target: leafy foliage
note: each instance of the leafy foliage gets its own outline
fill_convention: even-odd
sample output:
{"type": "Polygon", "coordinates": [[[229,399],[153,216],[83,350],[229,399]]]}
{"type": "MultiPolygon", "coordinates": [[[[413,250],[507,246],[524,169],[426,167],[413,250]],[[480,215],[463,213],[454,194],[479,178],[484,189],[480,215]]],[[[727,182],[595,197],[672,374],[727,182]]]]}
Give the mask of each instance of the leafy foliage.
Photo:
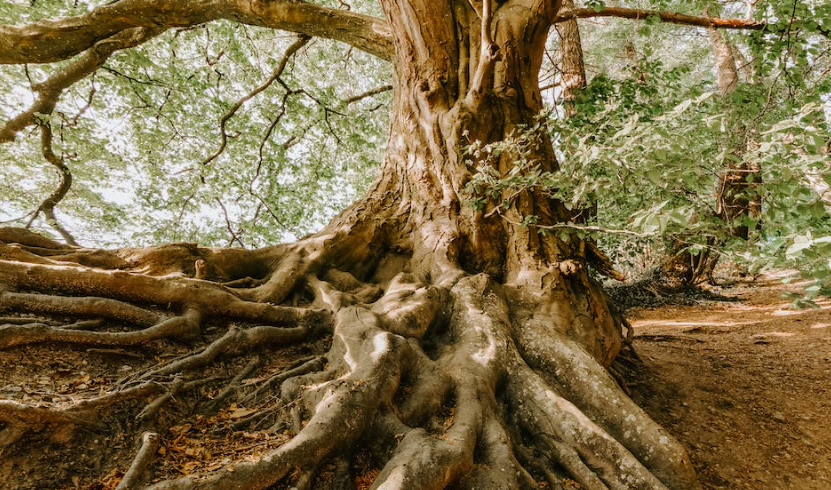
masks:
{"type": "MultiPolygon", "coordinates": [[[[94,77],[76,84],[62,98],[52,118],[53,127],[61,128],[54,144],[75,175],[75,185],[57,210],[84,243],[93,245],[195,241],[205,244],[259,246],[303,235],[319,227],[366,189],[382,156],[389,93],[383,92],[347,105],[344,100],[383,85],[389,77],[389,68],[377,59],[329,41],[313,40],[291,60],[282,75],[268,88],[245,104],[226,125],[230,143],[214,161],[201,164],[220,147],[219,121],[232,105],[270,77],[287,46],[297,39],[292,35],[223,22],[167,33],[141,47],[115,54],[94,77]]],[[[2,220],[19,217],[33,210],[55,185],[55,176],[39,152],[37,131],[19,135],[15,143],[0,146],[0,159],[4,164],[2,220]]],[[[27,76],[37,83],[59,67],[0,67],[0,78],[14,96],[1,98],[0,119],[6,120],[30,104],[27,76]]],[[[0,24],[24,20],[31,17],[77,14],[77,8],[56,9],[43,4],[27,15],[22,7],[3,7],[0,24]]]]}
{"type": "MultiPolygon", "coordinates": [[[[559,228],[558,233],[595,238],[622,268],[632,272],[646,272],[659,262],[670,244],[683,243],[693,254],[705,249],[732,260],[751,273],[767,267],[796,268],[815,281],[799,301],[807,305],[814,296],[831,292],[829,234],[831,227],[829,141],[828,44],[800,29],[789,33],[767,33],[731,36],[747,66],[745,79],[733,92],[723,97],[716,93],[712,73],[703,78],[696,63],[668,66],[663,60],[671,59],[653,39],[632,38],[618,67],[602,66],[576,99],[577,114],[567,120],[557,116],[556,106],[548,114],[548,124],[560,161],[560,169],[549,173],[537,171],[535,162],[525,158],[538,135],[534,127],[494,145],[474,145],[468,150],[474,159],[515,151],[515,168],[501,176],[482,167],[469,186],[473,202],[485,211],[509,206],[510,202],[486,201],[517,194],[522,188],[542,188],[576,212],[574,226],[559,228]],[[741,222],[726,222],[718,217],[716,197],[720,176],[726,169],[751,165],[762,168],[762,183],[751,187],[763,195],[763,214],[758,218],[741,217],[741,222]],[[755,230],[761,221],[760,230],[750,242],[736,238],[732,230],[739,225],[755,230]],[[593,206],[598,209],[587,224],[580,209],[593,206]]],[[[712,53],[699,51],[700,39],[674,45],[676,58],[686,48],[693,63],[704,54],[709,58],[700,62],[711,65],[712,53]]]]}
{"type": "MultiPolygon", "coordinates": [[[[596,215],[548,232],[594,237],[624,269],[641,270],[654,264],[667,244],[681,239],[693,252],[718,245],[717,253],[743,263],[751,272],[767,266],[798,268],[817,281],[808,295],[827,294],[831,288],[829,135],[831,46],[819,33],[831,31],[831,3],[814,0],[760,0],[749,14],[770,24],[766,30],[730,33],[744,78],[735,91],[724,97],[715,94],[711,49],[702,31],[661,24],[655,18],[640,22],[607,20],[580,24],[590,82],[577,98],[577,116],[560,119],[554,47],[540,79],[553,85],[550,108],[535,125],[489,146],[474,142],[467,151],[475,159],[501,158],[508,152],[515,167],[504,176],[482,169],[468,184],[470,203],[488,213],[509,207],[511,196],[528,187],[541,188],[576,211],[596,205],[596,215]],[[726,165],[757,164],[762,170],[763,215],[760,233],[749,243],[730,234],[734,226],[756,227],[756,222],[730,223],[716,218],[715,192],[726,165]],[[562,166],[555,172],[539,172],[533,159],[535,145],[540,137],[552,137],[562,166]]],[[[55,148],[76,176],[73,186],[57,213],[89,245],[194,241],[210,245],[260,246],[304,234],[318,227],[366,189],[382,157],[390,92],[381,92],[347,104],[348,99],[383,85],[392,76],[387,64],[329,41],[311,40],[289,63],[276,82],[243,105],[227,123],[228,146],[215,158],[203,164],[220,146],[219,118],[271,75],[294,36],[222,22],[167,33],[139,48],[117,53],[91,78],[75,84],[64,94],[50,121],[56,129],[55,148]]],[[[39,152],[37,131],[31,131],[0,147],[2,221],[30,214],[55,186],[56,177],[39,152]]],[[[47,66],[0,67],[0,119],[6,120],[31,104],[30,83],[43,80],[68,61],[47,66]]],[[[0,5],[0,24],[79,14],[105,1],[85,3],[17,0],[0,5]]],[[[744,3],[651,1],[638,7],[737,17],[746,15],[744,3]]],[[[377,15],[374,2],[357,2],[351,7],[377,15]]],[[[599,11],[605,2],[583,2],[599,11]]],[[[524,224],[535,226],[535,216],[526,216],[524,224]]]]}

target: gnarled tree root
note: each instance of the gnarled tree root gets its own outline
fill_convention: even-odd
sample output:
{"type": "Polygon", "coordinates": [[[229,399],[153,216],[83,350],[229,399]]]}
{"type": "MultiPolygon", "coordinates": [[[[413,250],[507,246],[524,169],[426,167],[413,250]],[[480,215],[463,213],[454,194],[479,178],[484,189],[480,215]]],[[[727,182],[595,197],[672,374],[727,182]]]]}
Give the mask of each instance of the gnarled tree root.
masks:
{"type": "Polygon", "coordinates": [[[235,291],[214,283],[180,277],[155,277],[126,272],[73,267],[60,267],[0,260],[0,284],[17,290],[28,289],[43,291],[56,291],[69,295],[93,296],[100,291],[111,291],[117,299],[140,303],[184,307],[189,306],[199,310],[202,314],[270,324],[294,324],[306,321],[325,320],[325,312],[242,300],[235,291]]]}
{"type": "Polygon", "coordinates": [[[157,383],[145,383],[127,389],[106,394],[62,407],[46,406],[37,406],[11,401],[0,400],[0,420],[7,425],[0,436],[0,449],[12,444],[29,431],[50,428],[49,435],[51,439],[62,440],[67,439],[76,427],[82,427],[97,431],[106,431],[109,427],[100,420],[100,413],[118,403],[149,396],[164,390],[164,386],[157,383]]]}
{"type": "Polygon", "coordinates": [[[127,303],[107,298],[93,297],[74,297],[0,291],[0,309],[7,311],[21,311],[57,315],[99,318],[118,320],[141,326],[148,327],[158,323],[164,319],[164,315],[127,303]]]}
{"type": "Polygon", "coordinates": [[[282,328],[278,327],[260,326],[244,329],[233,326],[222,336],[214,341],[199,352],[159,367],[148,372],[144,377],[163,376],[177,373],[182,371],[205,366],[214,361],[218,356],[226,354],[233,354],[247,351],[257,346],[265,344],[294,342],[306,338],[309,334],[310,329],[305,327],[282,328]]]}
{"type": "MultiPolygon", "coordinates": [[[[536,488],[538,479],[553,488],[565,488],[565,477],[590,490],[698,490],[698,484],[683,448],[629,399],[606,369],[623,343],[620,319],[603,307],[603,299],[581,268],[565,274],[556,264],[544,271],[530,270],[521,283],[499,284],[486,274],[470,275],[455,266],[451,250],[411,260],[407,266],[375,276],[333,268],[337,254],[326,248],[337,234],[307,240],[298,246],[274,249],[269,271],[248,282],[252,269],[241,266],[242,277],[223,277],[259,286],[232,289],[206,279],[175,276],[153,276],[131,272],[0,260],[0,296],[6,311],[124,321],[144,328],[126,333],[63,328],[50,319],[12,321],[0,328],[0,348],[45,341],[126,346],[161,338],[179,339],[198,334],[202,323],[223,318],[241,321],[200,349],[133,374],[121,383],[134,386],[62,408],[26,406],[15,402],[0,402],[1,439],[9,444],[30,429],[100,423],[100,410],[123,400],[144,397],[151,400],[136,417],[145,423],[172,398],[207,383],[226,384],[214,399],[201,406],[203,413],[217,413],[226,402],[245,405],[242,418],[227,420],[231,427],[257,432],[260,426],[291,429],[284,443],[213,472],[160,481],[150,487],[155,490],[202,489],[254,490],[275,487],[319,488],[325,472],[331,487],[349,488],[356,474],[355,454],[365,452],[374,466],[372,489],[536,488]],[[241,390],[241,384],[267,357],[264,345],[312,341],[322,334],[332,337],[328,351],[303,352],[306,357],[241,390]],[[202,374],[223,355],[257,355],[233,377],[202,374]],[[584,288],[578,298],[566,289],[569,280],[584,288]],[[182,312],[170,318],[157,310],[182,312]],[[432,274],[412,272],[416,266],[432,274]],[[270,301],[306,305],[283,306],[270,301]]],[[[143,448],[134,465],[147,469],[151,458],[143,448]]],[[[186,248],[183,258],[208,255],[199,249],[186,248]]]]}
{"type": "Polygon", "coordinates": [[[238,463],[212,474],[163,482],[151,487],[156,490],[203,488],[220,489],[264,489],[286,478],[295,485],[309,486],[321,460],[338,461],[357,440],[372,440],[384,462],[372,488],[383,489],[443,489],[455,482],[462,488],[533,488],[536,484],[529,470],[559,487],[561,471],[587,489],[694,489],[698,487],[683,451],[627,399],[604,369],[573,341],[554,331],[531,342],[510,322],[508,305],[498,286],[483,276],[461,278],[450,290],[431,295],[440,303],[452,305],[448,317],[429,319],[427,328],[406,328],[399,331],[414,335],[408,339],[385,329],[390,317],[405,318],[412,304],[397,312],[394,304],[401,299],[398,286],[389,287],[385,299],[372,308],[346,304],[321,281],[311,281],[326,302],[338,308],[333,345],[326,357],[333,363],[324,371],[284,380],[288,375],[302,372],[296,368],[262,385],[267,387],[283,380],[282,399],[300,401],[290,413],[302,419],[297,436],[253,463],[238,463]],[[434,360],[424,355],[418,340],[437,322],[445,322],[445,341],[434,360]],[[581,379],[594,388],[599,402],[572,385],[581,379]],[[530,468],[528,442],[544,454],[530,468]],[[431,413],[406,408],[410,398],[432,408],[431,413]],[[538,361],[541,353],[552,356],[548,367],[538,361]],[[422,403],[427,397],[440,403],[422,403]],[[647,428],[643,439],[637,434],[647,428]]]}

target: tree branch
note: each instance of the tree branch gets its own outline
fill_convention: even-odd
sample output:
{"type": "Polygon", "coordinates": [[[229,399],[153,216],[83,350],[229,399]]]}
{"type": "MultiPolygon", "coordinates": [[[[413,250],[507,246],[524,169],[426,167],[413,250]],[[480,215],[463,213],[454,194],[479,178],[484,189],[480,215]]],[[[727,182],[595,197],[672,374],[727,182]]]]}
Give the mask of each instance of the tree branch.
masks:
{"type": "Polygon", "coordinates": [[[571,19],[601,17],[613,17],[642,20],[652,17],[658,17],[662,22],[676,24],[712,28],[760,30],[768,26],[767,22],[742,19],[726,19],[691,15],[653,10],[616,7],[607,7],[598,11],[591,8],[578,8],[559,12],[555,18],[554,23],[564,22],[571,19]]]}
{"type": "Polygon", "coordinates": [[[65,164],[62,158],[58,157],[54,152],[52,146],[53,136],[50,122],[44,122],[40,124],[41,130],[41,149],[45,159],[58,170],[61,179],[58,188],[43,201],[34,213],[27,225],[27,229],[42,212],[48,224],[54,228],[64,239],[69,246],[79,246],[74,238],[57,220],[54,211],[55,206],[65,197],[71,186],[73,178],[70,170],[65,164]]]}
{"type": "Polygon", "coordinates": [[[493,82],[493,72],[496,61],[500,58],[501,54],[497,45],[493,43],[491,32],[491,26],[493,15],[491,0],[483,0],[482,4],[481,23],[481,32],[479,62],[470,84],[466,98],[466,104],[472,108],[476,107],[482,100],[485,94],[492,88],[493,82]]]}
{"type": "Polygon", "coordinates": [[[227,246],[231,247],[236,240],[240,247],[245,248],[245,245],[241,240],[238,235],[233,229],[228,213],[227,208],[219,197],[216,197],[215,200],[219,205],[223,213],[224,218],[227,230],[231,236],[231,238],[227,246]]]}
{"type": "MultiPolygon", "coordinates": [[[[33,90],[39,95],[31,106],[0,127],[0,143],[11,142],[18,132],[36,123],[36,114],[51,114],[64,90],[94,72],[105,63],[110,56],[116,51],[136,46],[143,43],[161,33],[161,29],[141,28],[124,30],[111,37],[98,41],[80,57],[61,69],[46,80],[33,86],[33,90]]],[[[4,27],[0,25],[0,46],[2,46],[3,32],[4,27]]],[[[0,47],[0,59],[7,55],[0,47]]]]}
{"type": "Polygon", "coordinates": [[[394,86],[390,85],[384,85],[367,91],[347,98],[342,101],[341,106],[347,106],[369,97],[392,90],[394,86]]]}
{"type": "Polygon", "coordinates": [[[95,9],[84,15],[56,20],[43,20],[23,26],[0,26],[0,64],[45,63],[66,59],[86,50],[98,42],[131,28],[142,27],[156,29],[191,26],[222,19],[341,41],[384,59],[391,59],[394,51],[390,29],[386,21],[362,14],[328,8],[300,1],[282,0],[259,1],[255,0],[121,0],[95,9]]]}
{"type": "Polygon", "coordinates": [[[227,122],[231,119],[242,106],[242,105],[262,92],[272,85],[282,74],[292,56],[305,45],[310,41],[309,37],[302,35],[288,47],[274,70],[269,78],[251,92],[238,100],[233,105],[220,119],[221,144],[219,148],[213,153],[202,161],[200,165],[206,165],[218,157],[226,149],[228,137],[226,131],[227,122]]]}

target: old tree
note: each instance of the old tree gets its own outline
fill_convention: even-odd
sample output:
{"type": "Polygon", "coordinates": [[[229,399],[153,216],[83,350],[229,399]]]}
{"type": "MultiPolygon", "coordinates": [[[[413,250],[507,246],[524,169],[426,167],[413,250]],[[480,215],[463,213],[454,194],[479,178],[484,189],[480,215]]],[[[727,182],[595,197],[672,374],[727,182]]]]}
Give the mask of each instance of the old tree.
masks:
{"type": "MultiPolygon", "coordinates": [[[[467,150],[471,145],[498,142],[523,127],[537,127],[542,104],[538,78],[548,34],[556,22],[595,15],[643,18],[651,13],[624,9],[561,11],[558,0],[381,0],[383,18],[296,1],[207,1],[119,0],[74,17],[0,27],[0,64],[64,63],[35,89],[33,105],[0,127],[1,141],[11,141],[28,126],[39,132],[45,158],[63,172],[63,184],[38,208],[48,219],[72,180],[54,151],[48,118],[64,90],[96,71],[116,51],[132,48],[167,32],[221,20],[297,33],[281,64],[313,36],[340,41],[388,62],[394,69],[390,130],[382,170],[368,192],[319,231],[296,242],[252,250],[206,248],[180,243],[155,247],[103,250],[78,247],[64,229],[66,245],[14,227],[0,232],[1,349],[26,349],[43,343],[97,356],[92,371],[125,355],[141,368],[104,377],[97,387],[77,394],[0,401],[0,472],[18,477],[18,486],[57,487],[80,483],[164,489],[351,488],[359,481],[374,488],[561,488],[568,479],[587,489],[693,489],[699,486],[685,450],[626,396],[608,370],[626,343],[627,327],[586,269],[610,270],[606,258],[591,242],[548,231],[572,221],[571,211],[540,189],[484,196],[484,207],[468,206],[466,185],[480,164],[506,176],[520,157],[542,172],[558,166],[549,138],[537,138],[519,150],[486,155],[467,150]],[[41,451],[93,464],[97,475],[66,464],[45,475],[31,470],[41,451]],[[173,472],[170,460],[188,456],[201,462],[173,472]],[[213,441],[214,458],[193,435],[198,428],[213,441]],[[238,451],[251,438],[254,450],[238,451]]],[[[761,27],[757,23],[661,13],[661,20],[705,27],[761,27]]]]}

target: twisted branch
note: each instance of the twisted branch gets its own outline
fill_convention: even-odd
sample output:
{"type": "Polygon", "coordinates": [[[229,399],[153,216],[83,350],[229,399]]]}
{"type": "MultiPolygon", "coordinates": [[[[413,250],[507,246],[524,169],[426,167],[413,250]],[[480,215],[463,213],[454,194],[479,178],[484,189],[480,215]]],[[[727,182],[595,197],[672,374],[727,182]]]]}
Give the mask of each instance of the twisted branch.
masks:
{"type": "Polygon", "coordinates": [[[57,20],[41,20],[25,26],[0,26],[0,64],[45,63],[66,59],[84,51],[101,41],[128,29],[141,28],[160,29],[191,26],[222,19],[234,20],[242,23],[300,33],[305,35],[342,41],[383,59],[391,59],[394,51],[391,33],[386,22],[378,18],[343,10],[331,9],[308,3],[288,0],[256,1],[210,0],[122,0],[101,6],[83,15],[57,20]]]}

